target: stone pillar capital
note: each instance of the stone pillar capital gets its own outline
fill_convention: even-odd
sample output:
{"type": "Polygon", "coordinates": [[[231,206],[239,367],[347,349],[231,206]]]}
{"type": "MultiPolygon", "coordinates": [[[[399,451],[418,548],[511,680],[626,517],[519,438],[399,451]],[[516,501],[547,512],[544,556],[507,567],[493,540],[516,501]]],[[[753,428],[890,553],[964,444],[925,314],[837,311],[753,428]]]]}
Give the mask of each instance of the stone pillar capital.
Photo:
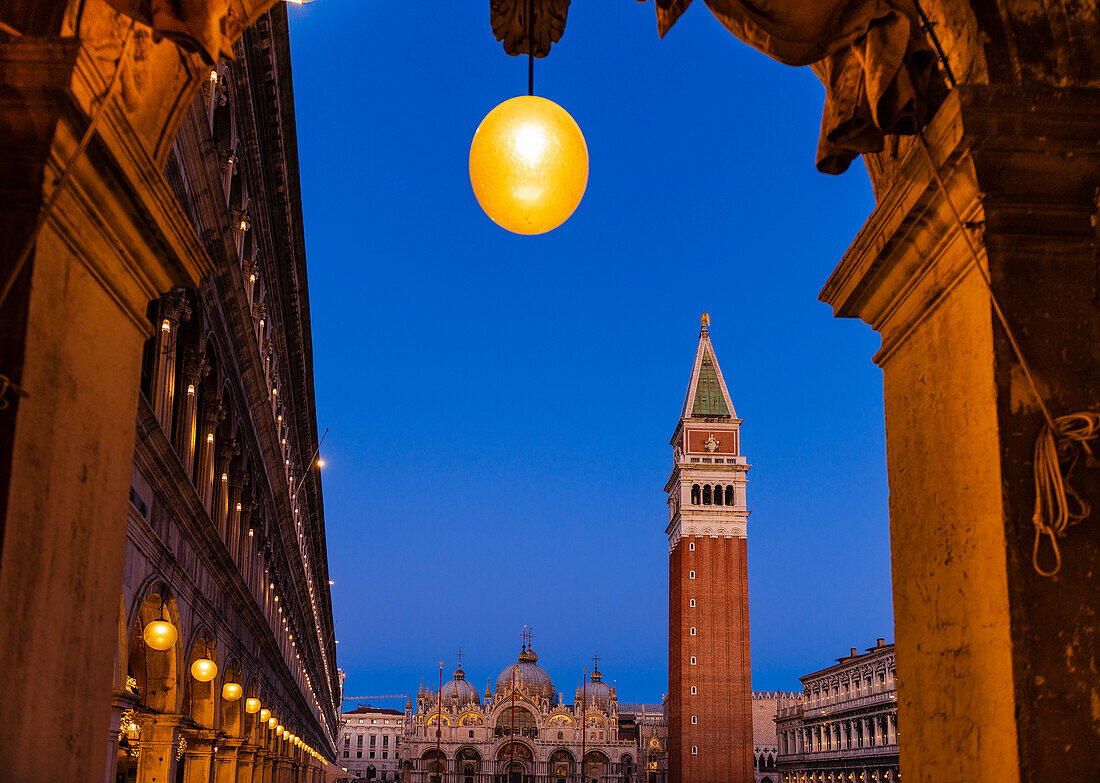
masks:
{"type": "Polygon", "coordinates": [[[185,350],[183,357],[183,374],[185,379],[188,383],[197,384],[210,373],[210,366],[206,361],[205,352],[196,350],[185,350]]]}
{"type": "Polygon", "coordinates": [[[221,472],[228,474],[228,466],[230,461],[236,456],[240,454],[240,448],[236,440],[232,438],[227,438],[219,444],[217,457],[221,466],[221,472]]]}
{"type": "Polygon", "coordinates": [[[191,314],[191,310],[187,303],[186,294],[186,289],[178,287],[161,297],[159,308],[161,318],[169,321],[174,329],[180,322],[188,320],[191,314]]]}

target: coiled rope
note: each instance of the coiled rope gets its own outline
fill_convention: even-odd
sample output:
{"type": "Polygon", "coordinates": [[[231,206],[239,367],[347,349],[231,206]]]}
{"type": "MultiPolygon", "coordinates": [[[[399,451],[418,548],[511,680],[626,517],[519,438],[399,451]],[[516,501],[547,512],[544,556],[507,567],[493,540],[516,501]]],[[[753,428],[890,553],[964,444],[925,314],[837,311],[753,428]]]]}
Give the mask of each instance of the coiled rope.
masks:
{"type": "Polygon", "coordinates": [[[1079,413],[1058,417],[1055,421],[1057,433],[1045,424],[1034,448],[1035,507],[1032,519],[1035,529],[1032,559],[1035,571],[1044,577],[1053,577],[1061,570],[1062,561],[1058,539],[1065,537],[1067,528],[1087,517],[1091,512],[1091,505],[1065,482],[1083,450],[1091,459],[1092,455],[1088,442],[1100,435],[1100,413],[1079,413]],[[1053,569],[1044,569],[1039,562],[1040,547],[1044,537],[1048,539],[1054,558],[1053,569]],[[1063,474],[1062,466],[1063,462],[1069,463],[1063,474]]]}

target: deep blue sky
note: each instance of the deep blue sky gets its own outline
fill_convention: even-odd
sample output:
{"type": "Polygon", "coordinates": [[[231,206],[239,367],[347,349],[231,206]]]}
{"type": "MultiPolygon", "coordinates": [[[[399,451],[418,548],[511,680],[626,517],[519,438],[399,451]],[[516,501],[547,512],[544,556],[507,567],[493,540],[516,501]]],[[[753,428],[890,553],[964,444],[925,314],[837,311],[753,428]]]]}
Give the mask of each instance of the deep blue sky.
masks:
{"type": "Polygon", "coordinates": [[[526,89],[526,61],[506,56],[489,29],[487,0],[386,3],[363,0],[321,0],[289,11],[306,229],[319,421],[326,428],[325,504],[339,655],[349,696],[411,692],[444,661],[448,678],[461,645],[466,673],[479,689],[515,658],[523,624],[534,626],[534,649],[568,700],[595,648],[622,701],[659,701],[667,686],[667,513],[663,489],[673,457],[669,445],[690,373],[701,310],[710,311],[712,338],[740,418],[749,471],[749,567],[753,684],[756,689],[797,689],[798,677],[879,636],[892,637],[881,376],[871,359],[879,338],[861,322],[834,319],[816,295],[874,204],[861,164],[842,177],[821,176],[813,167],[824,90],[809,70],[782,67],[733,38],[697,2],[663,42],[657,39],[652,3],[606,0],[573,3],[565,37],[536,68],[536,91],[571,111],[587,138],[591,172],[585,200],[564,227],[541,237],[515,237],[488,221],[473,198],[467,171],[469,140],[485,112],[526,89]]]}

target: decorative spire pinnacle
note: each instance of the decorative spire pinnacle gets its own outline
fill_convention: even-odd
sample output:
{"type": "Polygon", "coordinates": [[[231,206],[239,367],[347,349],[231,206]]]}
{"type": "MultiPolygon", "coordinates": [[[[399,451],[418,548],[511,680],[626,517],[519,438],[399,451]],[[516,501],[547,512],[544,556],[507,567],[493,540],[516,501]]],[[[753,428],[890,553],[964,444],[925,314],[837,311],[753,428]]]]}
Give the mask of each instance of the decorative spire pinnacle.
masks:
{"type": "Polygon", "coordinates": [[[701,329],[694,363],[681,415],[682,420],[693,418],[709,418],[726,419],[737,418],[709,337],[709,314],[703,313],[701,317],[701,329]]]}

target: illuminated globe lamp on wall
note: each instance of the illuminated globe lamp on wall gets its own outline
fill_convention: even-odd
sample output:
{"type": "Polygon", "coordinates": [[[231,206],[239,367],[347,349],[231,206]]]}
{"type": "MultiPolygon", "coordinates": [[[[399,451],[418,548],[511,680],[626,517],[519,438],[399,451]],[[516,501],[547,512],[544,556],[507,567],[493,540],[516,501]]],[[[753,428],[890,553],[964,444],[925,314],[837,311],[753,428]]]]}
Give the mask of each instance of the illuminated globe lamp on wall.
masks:
{"type": "Polygon", "coordinates": [[[222,693],[223,699],[233,702],[239,700],[243,694],[243,689],[241,685],[235,682],[227,682],[223,684],[222,693]]]}
{"type": "Polygon", "coordinates": [[[195,660],[191,665],[190,670],[192,677],[199,682],[211,682],[217,675],[217,666],[215,662],[207,657],[203,657],[195,660]]]}
{"type": "Polygon", "coordinates": [[[247,714],[255,714],[261,710],[261,703],[259,699],[254,697],[248,697],[245,701],[245,710],[247,714]]]}
{"type": "Polygon", "coordinates": [[[150,622],[143,628],[143,639],[146,645],[155,650],[162,651],[170,649],[176,642],[178,638],[178,633],[174,625],[166,619],[158,619],[150,622]]]}
{"type": "Polygon", "coordinates": [[[142,638],[146,645],[157,651],[164,651],[173,647],[178,639],[178,631],[166,616],[166,608],[163,594],[161,594],[158,619],[150,621],[143,629],[142,638]]]}
{"type": "Polygon", "coordinates": [[[474,134],[469,161],[471,183],[478,202],[487,215],[498,225],[517,234],[534,235],[547,232],[563,224],[577,208],[586,189],[589,167],[587,146],[581,130],[570,114],[554,102],[538,96],[528,95],[512,98],[498,105],[485,117],[474,134]]]}
{"type": "Polygon", "coordinates": [[[259,719],[261,723],[268,723],[271,718],[271,711],[266,708],[261,708],[259,712],[259,719]]]}

